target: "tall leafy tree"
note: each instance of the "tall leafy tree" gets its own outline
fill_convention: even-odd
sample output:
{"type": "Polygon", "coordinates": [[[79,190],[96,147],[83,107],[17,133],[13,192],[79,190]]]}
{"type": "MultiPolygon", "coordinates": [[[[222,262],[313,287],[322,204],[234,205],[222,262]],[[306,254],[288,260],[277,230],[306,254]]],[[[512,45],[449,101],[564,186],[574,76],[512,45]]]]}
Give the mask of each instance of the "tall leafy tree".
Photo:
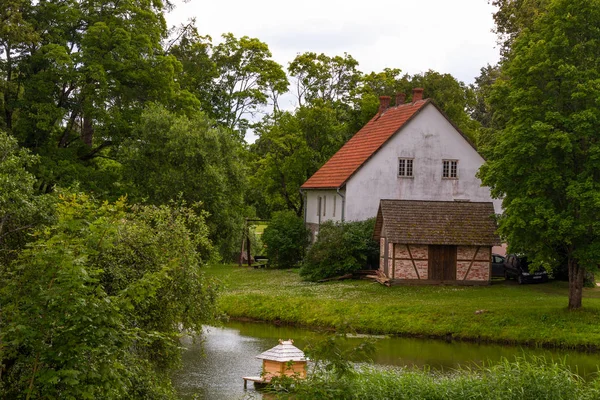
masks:
{"type": "Polygon", "coordinates": [[[27,170],[33,165],[38,162],[38,158],[25,149],[19,148],[16,139],[0,130],[0,264],[7,262],[15,257],[18,252],[27,242],[30,234],[37,228],[51,221],[53,212],[52,199],[46,195],[38,195],[35,190],[36,178],[27,170]]]}
{"type": "Polygon", "coordinates": [[[244,194],[246,186],[246,177],[244,148],[226,129],[214,126],[214,122],[199,112],[189,116],[173,114],[161,106],[154,105],[148,107],[135,129],[132,138],[123,145],[118,156],[124,167],[125,184],[130,197],[135,201],[163,204],[174,198],[180,198],[190,204],[201,203],[201,208],[208,211],[207,224],[210,229],[210,237],[225,258],[230,258],[241,234],[242,219],[245,214],[244,203],[244,194]]]}
{"type": "Polygon", "coordinates": [[[212,93],[213,99],[212,107],[216,119],[230,129],[237,129],[243,136],[249,124],[249,120],[257,115],[263,107],[270,105],[276,107],[276,100],[280,94],[285,93],[288,88],[288,80],[283,68],[273,60],[268,45],[255,38],[245,36],[238,39],[232,33],[223,34],[223,42],[213,47],[212,58],[217,70],[217,75],[212,93]]]}
{"type": "Polygon", "coordinates": [[[297,56],[289,65],[288,71],[295,81],[295,92],[299,107],[316,100],[333,103],[349,103],[351,94],[359,83],[362,74],[357,68],[359,63],[350,55],[346,53],[342,56],[328,56],[322,53],[318,55],[313,52],[307,52],[297,56]]]}
{"type": "Polygon", "coordinates": [[[4,124],[21,143],[44,158],[37,175],[49,183],[46,188],[57,182],[69,184],[76,180],[86,182],[85,167],[94,167],[92,160],[102,155],[128,137],[146,102],[151,101],[182,104],[195,99],[183,96],[174,80],[175,73],[181,66],[173,56],[164,54],[161,43],[167,32],[164,16],[165,4],[159,0],[148,1],[138,0],[92,2],[85,0],[11,1],[6,15],[9,22],[0,44],[5,55],[2,65],[4,124]]]}
{"type": "Polygon", "coordinates": [[[503,66],[504,76],[496,82],[492,95],[493,106],[507,124],[496,139],[496,143],[480,173],[484,184],[491,187],[493,196],[503,197],[504,216],[500,221],[500,230],[509,243],[512,251],[523,251],[533,255],[536,261],[555,262],[565,254],[568,263],[569,279],[569,310],[582,307],[582,289],[585,270],[599,267],[600,260],[600,135],[597,128],[600,123],[600,20],[600,0],[552,0],[548,7],[548,11],[535,20],[531,27],[518,35],[503,66]]]}
{"type": "Polygon", "coordinates": [[[545,8],[550,2],[550,0],[488,0],[492,5],[497,7],[497,11],[493,15],[496,26],[495,31],[498,35],[498,42],[501,47],[501,52],[505,54],[509,52],[516,37],[524,30],[532,27],[535,20],[539,15],[543,13],[545,8]]]}

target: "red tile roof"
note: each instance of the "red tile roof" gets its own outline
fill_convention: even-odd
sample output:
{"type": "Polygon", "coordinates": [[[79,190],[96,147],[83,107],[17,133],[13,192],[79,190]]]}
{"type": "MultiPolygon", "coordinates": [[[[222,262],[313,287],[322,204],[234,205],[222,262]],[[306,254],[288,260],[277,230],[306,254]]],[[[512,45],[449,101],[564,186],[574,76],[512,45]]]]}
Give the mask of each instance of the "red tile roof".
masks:
{"type": "Polygon", "coordinates": [[[422,109],[431,100],[427,99],[386,109],[382,115],[377,114],[336,153],[312,176],[302,185],[302,189],[317,189],[338,188],[344,185],[350,177],[398,131],[422,109]]]}

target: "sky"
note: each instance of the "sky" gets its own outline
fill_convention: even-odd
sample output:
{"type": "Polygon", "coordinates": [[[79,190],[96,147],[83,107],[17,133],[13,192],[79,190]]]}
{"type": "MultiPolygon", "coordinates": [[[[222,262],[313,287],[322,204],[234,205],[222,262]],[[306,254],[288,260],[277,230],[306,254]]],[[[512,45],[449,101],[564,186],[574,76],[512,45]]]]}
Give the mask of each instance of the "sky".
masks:
{"type": "Polygon", "coordinates": [[[176,8],[166,17],[170,26],[185,22],[191,17],[195,17],[199,33],[210,35],[217,43],[222,33],[232,32],[236,37],[246,36],[255,37],[268,44],[274,59],[285,67],[298,54],[309,51],[326,54],[330,56],[350,54],[359,62],[359,69],[363,72],[380,71],[387,67],[400,69],[405,73],[414,74],[432,69],[442,73],[449,73],[465,83],[472,83],[483,65],[496,63],[500,56],[495,34],[491,32],[494,25],[492,15],[494,8],[485,0],[380,0],[370,1],[308,0],[292,2],[284,0],[229,0],[213,1],[191,0],[185,3],[181,0],[175,0],[176,8]]]}
{"type": "MultiPolygon", "coordinates": [[[[199,34],[212,36],[213,43],[219,43],[221,34],[231,32],[237,37],[246,36],[258,38],[269,46],[275,60],[285,68],[299,54],[306,52],[324,53],[329,56],[349,54],[359,62],[359,70],[365,73],[379,72],[386,68],[398,68],[411,75],[431,69],[441,73],[449,73],[459,80],[468,84],[473,83],[481,68],[488,64],[495,64],[499,58],[499,49],[496,43],[496,35],[492,33],[494,8],[485,0],[362,0],[308,0],[292,2],[284,0],[188,0],[174,0],[177,7],[166,16],[169,27],[184,23],[194,16],[199,34]]],[[[282,109],[292,110],[296,105],[292,94],[280,97],[279,104],[282,109]]],[[[251,131],[246,138],[250,143],[256,139],[251,131]]]]}

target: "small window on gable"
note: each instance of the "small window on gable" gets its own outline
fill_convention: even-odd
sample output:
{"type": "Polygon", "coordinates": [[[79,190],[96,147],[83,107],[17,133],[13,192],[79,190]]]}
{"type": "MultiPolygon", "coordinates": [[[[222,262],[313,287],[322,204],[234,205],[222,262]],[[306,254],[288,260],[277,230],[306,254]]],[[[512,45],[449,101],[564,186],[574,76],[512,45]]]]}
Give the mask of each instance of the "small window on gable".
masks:
{"type": "Polygon", "coordinates": [[[323,199],[323,216],[326,216],[326,196],[324,196],[323,199]]]}
{"type": "Polygon", "coordinates": [[[443,171],[442,176],[443,178],[456,179],[458,178],[458,171],[457,167],[458,161],[456,160],[443,160],[443,171]]]}
{"type": "Polygon", "coordinates": [[[398,176],[401,177],[413,177],[413,159],[411,158],[399,158],[398,163],[398,176]]]}

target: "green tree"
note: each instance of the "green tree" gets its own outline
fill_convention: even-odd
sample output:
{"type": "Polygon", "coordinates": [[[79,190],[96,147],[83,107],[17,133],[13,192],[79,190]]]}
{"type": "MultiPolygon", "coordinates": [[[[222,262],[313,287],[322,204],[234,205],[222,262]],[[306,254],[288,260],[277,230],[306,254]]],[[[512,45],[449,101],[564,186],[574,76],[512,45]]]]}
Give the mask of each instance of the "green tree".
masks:
{"type": "Polygon", "coordinates": [[[299,107],[318,99],[325,102],[336,103],[336,102],[349,103],[351,95],[359,83],[362,74],[357,70],[358,62],[350,55],[345,52],[343,56],[335,56],[331,57],[324,54],[317,54],[313,52],[306,52],[297,56],[289,65],[288,71],[295,80],[295,90],[299,107]]]}
{"type": "Polygon", "coordinates": [[[293,211],[299,216],[303,215],[303,202],[299,191],[302,184],[324,164],[343,144],[348,128],[347,124],[339,120],[337,111],[329,104],[317,99],[310,104],[299,108],[293,114],[289,112],[278,113],[273,117],[262,121],[255,131],[259,137],[250,148],[255,157],[254,163],[255,167],[252,179],[252,187],[261,189],[262,193],[254,193],[253,200],[256,208],[261,208],[261,217],[268,218],[268,212],[287,209],[293,211]],[[263,205],[269,205],[268,210],[264,209],[263,205]]]}
{"type": "Polygon", "coordinates": [[[164,54],[161,43],[167,32],[164,16],[165,4],[159,0],[153,1],[130,0],[115,2],[106,1],[90,3],[82,0],[30,2],[11,0],[5,15],[9,22],[0,41],[0,47],[5,52],[0,68],[3,91],[4,124],[23,146],[43,157],[36,175],[47,184],[42,189],[50,190],[56,182],[67,186],[77,180],[84,186],[88,179],[86,171],[99,168],[95,162],[96,157],[110,155],[110,151],[130,135],[132,126],[137,122],[145,104],[150,100],[189,108],[191,102],[198,106],[198,101],[179,90],[173,76],[182,65],[172,56],[164,54]]]}
{"type": "Polygon", "coordinates": [[[182,206],[140,207],[131,210],[124,202],[97,204],[84,195],[64,195],[58,205],[58,224],[39,233],[35,242],[21,254],[18,260],[0,268],[0,397],[18,399],[41,398],[104,398],[155,399],[174,398],[169,376],[174,366],[178,366],[180,353],[179,341],[182,331],[200,332],[201,324],[215,319],[216,284],[203,277],[200,269],[211,252],[203,217],[182,206]]]}
{"type": "Polygon", "coordinates": [[[294,213],[290,211],[282,211],[274,213],[272,218],[262,236],[263,243],[266,245],[266,251],[270,264],[278,268],[289,268],[294,267],[301,263],[304,257],[309,241],[309,231],[305,226],[303,220],[294,213]]]}
{"type": "Polygon", "coordinates": [[[35,191],[35,177],[27,170],[38,161],[38,157],[31,155],[29,151],[19,148],[16,139],[0,131],[0,264],[5,263],[14,258],[18,250],[22,248],[28,240],[30,233],[41,225],[50,222],[53,214],[52,198],[47,195],[37,195],[35,191]]]}
{"type": "Polygon", "coordinates": [[[597,128],[600,122],[600,110],[598,103],[600,92],[600,2],[596,0],[552,0],[547,12],[536,19],[531,28],[523,31],[515,40],[511,51],[503,65],[504,76],[497,80],[492,95],[492,103],[497,113],[507,124],[497,137],[495,147],[486,154],[487,160],[480,173],[483,183],[491,187],[493,196],[503,199],[504,214],[500,221],[500,232],[508,240],[511,250],[526,252],[538,261],[554,262],[563,254],[567,255],[569,275],[569,310],[582,307],[582,291],[585,269],[597,268],[600,262],[600,226],[598,218],[600,214],[600,138],[597,128]]]}
{"type": "Polygon", "coordinates": [[[210,237],[218,248],[222,256],[228,259],[232,256],[240,238],[245,211],[244,196],[246,185],[246,177],[244,148],[226,129],[215,127],[213,122],[199,112],[187,116],[174,114],[160,106],[152,105],[144,112],[130,139],[122,147],[118,157],[123,166],[123,174],[126,178],[126,190],[132,200],[138,202],[144,201],[158,205],[167,203],[171,199],[179,198],[191,205],[201,202],[201,208],[208,211],[207,223],[210,228],[210,237]]]}
{"type": "Polygon", "coordinates": [[[232,33],[222,35],[224,41],[214,47],[211,59],[216,67],[217,75],[212,92],[214,118],[232,130],[237,128],[242,140],[249,123],[248,117],[254,116],[271,101],[271,105],[276,109],[276,101],[279,95],[286,92],[288,88],[288,80],[283,68],[273,60],[268,45],[255,38],[243,37],[238,39],[232,33]]]}
{"type": "Polygon", "coordinates": [[[550,0],[489,0],[488,2],[499,9],[493,15],[496,26],[495,31],[498,36],[498,42],[501,47],[501,52],[506,55],[509,52],[516,37],[524,30],[532,27],[534,22],[538,16],[544,12],[546,7],[550,2],[550,0]]]}

